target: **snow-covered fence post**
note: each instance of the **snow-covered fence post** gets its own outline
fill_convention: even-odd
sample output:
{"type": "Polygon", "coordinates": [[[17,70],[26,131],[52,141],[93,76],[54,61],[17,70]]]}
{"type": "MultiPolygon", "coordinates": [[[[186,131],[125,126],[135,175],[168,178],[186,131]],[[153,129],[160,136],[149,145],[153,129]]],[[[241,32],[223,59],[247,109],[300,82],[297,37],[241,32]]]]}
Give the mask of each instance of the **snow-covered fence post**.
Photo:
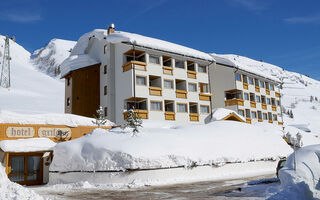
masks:
{"type": "Polygon", "coordinates": [[[99,127],[102,125],[105,125],[107,121],[107,120],[104,115],[104,112],[102,107],[101,105],[97,111],[96,109],[96,112],[98,116],[93,116],[95,117],[95,121],[91,121],[99,127]]]}

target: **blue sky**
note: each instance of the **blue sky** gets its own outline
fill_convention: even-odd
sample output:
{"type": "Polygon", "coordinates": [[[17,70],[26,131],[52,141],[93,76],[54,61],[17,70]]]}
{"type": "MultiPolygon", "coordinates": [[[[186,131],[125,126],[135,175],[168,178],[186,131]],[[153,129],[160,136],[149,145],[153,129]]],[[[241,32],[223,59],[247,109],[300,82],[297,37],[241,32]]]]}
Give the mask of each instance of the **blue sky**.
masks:
{"type": "Polygon", "coordinates": [[[136,0],[132,1],[118,0],[109,1],[97,0],[85,1],[63,0],[12,0],[8,1],[0,0],[0,35],[14,35],[19,43],[31,52],[42,47],[52,39],[57,38],[71,40],[76,40],[83,34],[97,28],[107,28],[108,24],[115,23],[116,29],[145,35],[165,40],[208,52],[237,54],[272,63],[289,70],[299,72],[320,80],[320,0],[314,0],[210,0],[136,0]]]}

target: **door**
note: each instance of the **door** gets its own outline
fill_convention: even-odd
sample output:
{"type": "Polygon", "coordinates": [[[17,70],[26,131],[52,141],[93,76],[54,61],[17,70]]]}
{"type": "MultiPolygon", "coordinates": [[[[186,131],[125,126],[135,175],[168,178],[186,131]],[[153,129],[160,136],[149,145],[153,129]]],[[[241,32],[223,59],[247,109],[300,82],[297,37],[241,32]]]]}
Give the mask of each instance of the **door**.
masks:
{"type": "Polygon", "coordinates": [[[25,185],[31,185],[42,184],[42,173],[43,169],[42,160],[42,154],[24,155],[19,154],[21,155],[9,155],[9,173],[8,175],[10,180],[17,183],[25,185]]]}

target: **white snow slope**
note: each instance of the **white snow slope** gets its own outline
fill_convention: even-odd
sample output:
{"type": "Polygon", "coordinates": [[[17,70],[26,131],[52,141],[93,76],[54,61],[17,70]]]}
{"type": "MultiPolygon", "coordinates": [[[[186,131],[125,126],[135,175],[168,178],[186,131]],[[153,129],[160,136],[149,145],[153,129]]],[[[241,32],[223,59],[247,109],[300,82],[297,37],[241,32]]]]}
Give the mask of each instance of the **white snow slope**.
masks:
{"type": "Polygon", "coordinates": [[[72,50],[76,43],[75,41],[71,41],[59,39],[52,39],[46,46],[33,52],[32,57],[31,55],[32,61],[32,63],[41,71],[53,77],[59,77],[60,73],[60,66],[63,61],[68,57],[69,57],[71,50],[72,50]]]}
{"type": "MultiPolygon", "coordinates": [[[[18,44],[10,40],[10,55],[12,59],[11,62],[11,87],[7,89],[0,87],[0,111],[3,110],[11,111],[19,113],[29,113],[27,114],[36,113],[64,113],[64,81],[52,78],[36,69],[31,62],[30,57],[30,53],[18,44]]],[[[4,51],[4,38],[6,37],[0,35],[0,61],[2,64],[4,51]]]]}

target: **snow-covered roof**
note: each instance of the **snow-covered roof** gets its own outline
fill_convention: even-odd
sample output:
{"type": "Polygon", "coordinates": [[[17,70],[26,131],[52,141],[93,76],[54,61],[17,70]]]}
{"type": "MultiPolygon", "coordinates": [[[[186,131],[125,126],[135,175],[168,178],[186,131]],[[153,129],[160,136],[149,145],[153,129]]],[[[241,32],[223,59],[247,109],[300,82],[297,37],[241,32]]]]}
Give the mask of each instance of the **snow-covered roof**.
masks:
{"type": "Polygon", "coordinates": [[[53,150],[53,147],[57,144],[51,140],[47,138],[31,138],[29,139],[24,139],[10,140],[6,140],[0,141],[0,149],[1,149],[5,152],[29,152],[46,151],[53,150]]]}
{"type": "Polygon", "coordinates": [[[63,77],[71,71],[102,62],[98,59],[97,61],[98,55],[92,55],[86,54],[86,50],[89,45],[89,39],[93,37],[105,43],[114,43],[112,44],[121,43],[127,43],[146,48],[163,51],[188,57],[209,61],[214,61],[214,58],[207,53],[190,48],[162,40],[149,37],[137,34],[119,31],[108,35],[107,30],[101,29],[96,29],[92,31],[81,36],[71,53],[69,58],[66,59],[61,65],[61,76],[63,77]]]}
{"type": "Polygon", "coordinates": [[[211,56],[215,59],[217,63],[219,63],[237,68],[246,72],[254,74],[258,76],[263,77],[270,80],[275,82],[279,82],[279,79],[275,76],[270,75],[269,70],[270,70],[270,66],[280,68],[276,66],[265,62],[254,60],[253,59],[242,56],[230,54],[218,54],[212,53],[211,56]]]}
{"type": "Polygon", "coordinates": [[[244,121],[246,121],[243,116],[242,116],[235,112],[235,111],[223,108],[215,108],[212,112],[212,121],[218,121],[223,119],[231,114],[234,114],[244,121]]]}
{"type": "MultiPolygon", "coordinates": [[[[56,114],[52,113],[48,114],[20,114],[12,112],[5,111],[1,111],[0,114],[0,123],[19,124],[40,124],[59,125],[63,125],[71,127],[84,126],[95,126],[97,125],[93,123],[94,119],[92,118],[85,117],[71,114],[56,114]]],[[[107,121],[105,125],[106,126],[113,126],[114,124],[113,122],[109,121],[107,121]]]]}

